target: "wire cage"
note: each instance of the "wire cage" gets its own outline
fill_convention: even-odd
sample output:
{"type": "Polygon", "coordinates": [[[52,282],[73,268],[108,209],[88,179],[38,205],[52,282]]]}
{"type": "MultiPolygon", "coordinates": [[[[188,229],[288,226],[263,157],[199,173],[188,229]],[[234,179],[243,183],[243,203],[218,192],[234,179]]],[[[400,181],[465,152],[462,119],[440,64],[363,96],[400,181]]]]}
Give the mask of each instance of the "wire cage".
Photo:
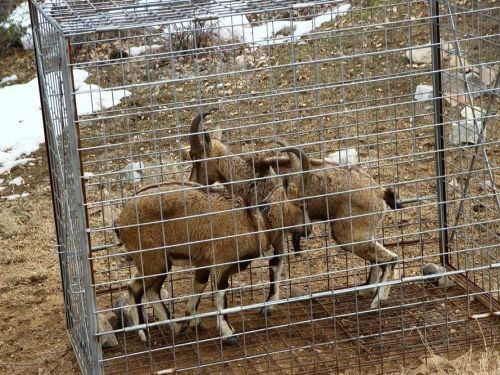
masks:
{"type": "Polygon", "coordinates": [[[68,332],[76,356],[84,373],[372,373],[397,372],[431,351],[449,353],[476,345],[494,346],[499,340],[500,263],[499,146],[499,3],[494,1],[368,1],[206,0],[188,1],[118,0],[29,0],[43,113],[68,332]],[[225,318],[233,325],[229,335],[225,318]]]}

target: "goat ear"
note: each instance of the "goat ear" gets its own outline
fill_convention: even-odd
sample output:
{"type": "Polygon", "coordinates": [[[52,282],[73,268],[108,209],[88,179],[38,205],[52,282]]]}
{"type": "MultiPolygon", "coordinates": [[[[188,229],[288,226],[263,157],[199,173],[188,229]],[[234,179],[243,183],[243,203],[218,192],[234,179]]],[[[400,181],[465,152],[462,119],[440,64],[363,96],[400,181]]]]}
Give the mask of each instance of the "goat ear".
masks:
{"type": "Polygon", "coordinates": [[[212,134],[213,139],[220,141],[222,140],[223,132],[221,127],[220,126],[216,126],[212,134]]]}

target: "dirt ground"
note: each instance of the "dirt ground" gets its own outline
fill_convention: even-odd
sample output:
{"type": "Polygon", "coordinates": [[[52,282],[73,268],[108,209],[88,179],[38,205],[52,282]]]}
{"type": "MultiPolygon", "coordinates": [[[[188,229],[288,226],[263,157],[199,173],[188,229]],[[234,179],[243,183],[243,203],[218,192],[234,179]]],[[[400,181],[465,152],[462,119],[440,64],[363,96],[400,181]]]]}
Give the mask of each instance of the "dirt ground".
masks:
{"type": "MultiPolygon", "coordinates": [[[[44,149],[34,153],[32,163],[13,169],[6,179],[22,176],[26,184],[19,187],[10,186],[0,194],[29,193],[27,197],[11,201],[0,200],[0,307],[0,372],[20,374],[57,374],[80,373],[66,332],[59,264],[56,248],[50,186],[44,149]]],[[[433,150],[433,130],[425,125],[415,133],[405,121],[394,125],[390,118],[409,116],[414,107],[394,106],[394,102],[408,100],[409,87],[416,82],[400,79],[383,86],[375,84],[365,86],[366,102],[358,101],[359,89],[346,87],[340,96],[334,89],[322,99],[323,108],[333,112],[343,110],[349,113],[342,117],[327,117],[325,123],[336,124],[324,127],[320,136],[314,120],[305,120],[299,125],[283,120],[278,131],[271,127],[231,132],[227,137],[236,151],[247,151],[263,144],[254,139],[271,137],[276,131],[292,141],[311,142],[330,139],[326,150],[310,147],[307,151],[318,155],[343,147],[358,147],[362,161],[390,157],[397,150],[401,156],[396,167],[391,161],[368,164],[375,179],[385,183],[402,182],[401,199],[427,195],[436,191],[433,183],[413,183],[423,176],[432,176],[434,166],[426,157],[426,153],[433,150]],[[363,118],[363,108],[368,105],[381,107],[363,118]],[[404,158],[413,150],[420,153],[421,159],[404,158]],[[398,139],[389,133],[396,129],[403,135],[398,139]],[[352,124],[364,124],[370,125],[360,129],[352,124]],[[388,106],[393,113],[384,112],[384,106],[388,106]],[[418,139],[414,145],[411,141],[412,135],[418,139]],[[344,140],[355,133],[356,139],[344,140]],[[374,133],[386,133],[379,139],[374,133]]],[[[110,115],[126,114],[131,120],[127,129],[117,120],[109,120],[106,127],[95,117],[83,118],[82,145],[90,150],[82,153],[86,171],[102,173],[107,178],[129,161],[123,155],[133,155],[149,163],[158,163],[157,148],[169,160],[180,149],[176,141],[157,141],[162,137],[173,136],[171,127],[150,128],[150,123],[173,123],[172,113],[167,111],[149,116],[147,109],[150,92],[137,88],[133,98],[110,115]],[[106,143],[119,145],[125,141],[124,145],[108,149],[106,143]],[[103,163],[103,154],[113,163],[103,163]]],[[[414,68],[415,75],[426,67],[409,67],[401,52],[380,57],[351,59],[352,68],[341,72],[340,66],[326,63],[320,70],[332,70],[334,76],[322,75],[321,81],[315,82],[314,73],[305,65],[292,72],[291,68],[262,70],[253,77],[235,76],[224,83],[217,95],[228,96],[248,95],[248,86],[264,93],[266,82],[275,82],[276,87],[291,87],[287,78],[293,73],[297,77],[294,84],[305,89],[316,83],[350,81],[389,76],[391,67],[396,67],[405,73],[414,68]],[[367,64],[378,65],[374,70],[367,68],[367,64]]],[[[390,365],[386,370],[414,375],[428,373],[451,374],[500,374],[499,347],[485,349],[480,347],[471,352],[449,352],[449,361],[440,356],[431,357],[426,369],[421,367],[426,360],[413,358],[401,364],[390,365]]],[[[387,229],[385,235],[409,234],[406,239],[421,240],[430,255],[437,255],[436,233],[430,233],[436,225],[433,206],[410,209],[400,216],[390,213],[387,221],[395,224],[387,229]],[[420,231],[424,234],[410,236],[420,231]]],[[[370,49],[384,51],[382,43],[388,40],[397,48],[405,42],[405,34],[393,29],[388,37],[383,30],[372,29],[359,44],[351,38],[360,34],[345,35],[331,44],[324,40],[315,45],[319,57],[329,53],[354,55],[370,49]]],[[[162,78],[178,67],[170,66],[160,59],[151,69],[142,62],[126,67],[130,82],[121,82],[122,74],[114,68],[89,64],[89,69],[99,71],[105,84],[129,84],[162,78]]],[[[258,123],[272,122],[276,103],[266,98],[255,100],[250,99],[242,106],[228,104],[218,119],[227,129],[237,126],[236,118],[245,119],[253,106],[258,106],[260,114],[252,119],[258,123]]],[[[35,68],[32,54],[17,51],[0,61],[0,69],[5,75],[16,74],[24,81],[34,78],[35,68]]],[[[282,118],[316,116],[320,111],[314,93],[301,95],[301,105],[297,105],[292,94],[279,103],[282,118]]],[[[174,100],[184,105],[189,105],[190,93],[197,90],[188,80],[176,91],[167,85],[153,94],[155,105],[167,105],[174,100]]],[[[326,258],[312,256],[307,266],[319,272],[330,266],[353,266],[350,259],[333,260],[327,253],[326,258]]],[[[125,273],[113,274],[104,258],[101,265],[96,259],[97,283],[112,280],[118,285],[126,281],[125,273]]],[[[108,244],[110,239],[99,232],[105,225],[100,211],[90,219],[90,226],[98,232],[92,238],[94,246],[108,244]]],[[[382,17],[376,12],[359,12],[331,27],[347,28],[371,17],[382,17]]],[[[263,67],[290,59],[290,48],[276,48],[275,55],[263,58],[263,67]]],[[[213,99],[213,87],[220,81],[199,82],[202,98],[213,99]]],[[[430,108],[419,107],[419,113],[413,114],[424,125],[433,122],[430,108]]],[[[307,61],[312,53],[312,43],[307,43],[297,50],[299,60],[307,61]]],[[[257,335],[255,341],[250,341],[249,352],[262,350],[266,343],[264,335],[257,335]]],[[[111,194],[115,197],[131,194],[130,189],[123,192],[123,187],[107,180],[111,194]]],[[[305,273],[303,262],[297,260],[289,265],[291,276],[305,273]]],[[[409,260],[405,263],[405,277],[419,273],[418,263],[409,260]]],[[[300,286],[305,290],[323,287],[324,279],[309,280],[300,286]]],[[[104,200],[97,190],[88,190],[89,202],[99,206],[104,200]]],[[[419,255],[422,250],[417,245],[405,247],[403,259],[419,255]]],[[[324,233],[316,229],[317,238],[310,241],[306,246],[325,245],[324,233]]],[[[185,127],[192,116],[192,110],[185,110],[176,121],[185,127]]],[[[323,346],[312,351],[317,358],[328,358],[323,346]]],[[[401,16],[400,8],[387,13],[392,22],[401,16]]],[[[111,306],[106,295],[99,299],[98,307],[105,308],[111,306]]],[[[200,66],[209,70],[211,56],[201,58],[200,66]]],[[[330,283],[343,278],[352,280],[353,274],[336,274],[330,283]]],[[[353,311],[352,299],[347,299],[344,306],[346,314],[353,311]]],[[[430,290],[428,295],[434,295],[436,305],[440,304],[440,291],[430,290]]],[[[350,327],[347,319],[343,326],[347,332],[358,332],[359,327],[350,327]]],[[[403,301],[417,301],[419,290],[413,290],[413,294],[403,301]]],[[[417,18],[423,14],[424,9],[416,6],[412,11],[417,18]]],[[[454,165],[461,165],[461,155],[451,155],[454,165]]],[[[137,338],[128,337],[123,341],[138,347],[137,338]]],[[[386,324],[398,324],[396,315],[387,317],[386,324]]],[[[319,317],[331,316],[332,312],[325,307],[319,317]]],[[[414,44],[424,43],[426,39],[417,34],[414,44]]],[[[486,212],[486,219],[493,220],[498,213],[486,212]]],[[[82,61],[100,57],[81,54],[82,61]]],[[[469,209],[468,214],[479,221],[478,214],[469,209]]],[[[308,310],[303,306],[293,306],[294,311],[308,310]]],[[[169,339],[158,332],[158,342],[169,339]]],[[[210,322],[207,327],[214,333],[214,322],[210,322]]],[[[493,150],[491,156],[495,161],[499,154],[493,150]]],[[[184,68],[195,64],[186,59],[184,68]]],[[[305,354],[299,350],[292,354],[299,357],[305,354]]],[[[299,331],[295,339],[299,346],[301,337],[299,331]]],[[[111,357],[121,351],[104,353],[111,357]]],[[[447,114],[451,116],[453,109],[447,108],[447,114]]],[[[431,83],[425,79],[417,83],[431,83]]],[[[351,375],[357,370],[346,370],[351,375]]]]}

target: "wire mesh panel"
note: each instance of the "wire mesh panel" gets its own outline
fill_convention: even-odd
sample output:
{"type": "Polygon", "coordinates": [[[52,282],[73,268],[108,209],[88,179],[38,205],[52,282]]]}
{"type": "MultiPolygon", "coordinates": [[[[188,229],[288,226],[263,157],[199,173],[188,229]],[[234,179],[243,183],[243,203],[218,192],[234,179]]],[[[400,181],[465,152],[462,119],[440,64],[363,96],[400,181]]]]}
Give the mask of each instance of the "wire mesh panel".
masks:
{"type": "Polygon", "coordinates": [[[431,350],[448,353],[478,343],[492,345],[498,340],[499,284],[498,130],[499,24],[500,7],[494,2],[439,2],[243,1],[32,1],[31,7],[68,325],[74,349],[83,371],[107,373],[183,372],[190,373],[284,373],[397,372],[431,350]]]}

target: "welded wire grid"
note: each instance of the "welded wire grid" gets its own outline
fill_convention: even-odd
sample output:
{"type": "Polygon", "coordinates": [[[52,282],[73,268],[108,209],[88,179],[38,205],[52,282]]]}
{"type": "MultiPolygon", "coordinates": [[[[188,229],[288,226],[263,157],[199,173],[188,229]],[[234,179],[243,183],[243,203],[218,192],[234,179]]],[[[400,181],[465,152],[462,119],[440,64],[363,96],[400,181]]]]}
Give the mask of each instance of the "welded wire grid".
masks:
{"type": "MultiPolygon", "coordinates": [[[[439,17],[432,17],[429,2],[409,1],[344,3],[336,1],[294,2],[281,1],[151,2],[85,0],[36,3],[35,40],[45,102],[45,119],[70,338],[82,368],[111,373],[139,373],[167,370],[206,373],[284,372],[311,373],[352,371],[396,372],[430,350],[449,353],[473,344],[494,344],[498,338],[499,284],[499,211],[495,180],[498,181],[498,75],[499,5],[494,2],[439,2],[439,17]],[[118,247],[113,225],[124,204],[140,187],[172,180],[186,182],[192,163],[181,158],[183,147],[188,146],[189,122],[202,108],[219,107],[203,124],[211,132],[219,125],[224,131],[223,140],[234,154],[245,157],[254,152],[276,155],[274,140],[281,137],[317,159],[350,147],[357,151],[360,165],[382,186],[392,186],[405,209],[388,212],[377,236],[399,258],[389,300],[376,311],[369,311],[370,299],[357,297],[356,290],[366,281],[368,264],[342,249],[330,238],[328,220],[314,225],[313,233],[302,241],[302,256],[294,257],[289,242],[281,296],[290,303],[280,303],[272,316],[263,318],[257,314],[267,295],[269,254],[230,280],[228,313],[239,340],[235,346],[223,345],[216,329],[212,287],[204,291],[199,310],[206,328],[173,336],[168,324],[158,323],[146,299],[150,344],[140,342],[136,327],[112,327],[119,343],[115,348],[101,349],[95,325],[99,315],[122,312],[115,304],[127,295],[126,286],[136,270],[123,249],[118,247]],[[452,140],[453,122],[466,121],[459,112],[474,105],[483,109],[475,113],[477,129],[461,130],[478,134],[476,142],[455,144],[452,140]],[[94,105],[94,114],[80,113],[71,77],[77,69],[86,70],[94,87],[78,92],[94,105]],[[438,287],[420,277],[423,264],[443,262],[454,285],[438,287]],[[418,85],[432,85],[438,67],[443,70],[434,97],[442,93],[442,113],[433,98],[421,101],[414,95],[418,85]],[[435,61],[417,62],[414,54],[430,43],[433,23],[435,40],[435,61]],[[471,79],[471,72],[495,78],[488,85],[471,79]],[[444,166],[444,178],[436,180],[436,165],[444,166]],[[55,57],[63,55],[63,70],[55,57]],[[438,203],[447,210],[439,216],[438,203]]],[[[185,303],[193,291],[191,267],[173,267],[164,284],[162,298],[177,318],[184,316],[185,303]]]]}

